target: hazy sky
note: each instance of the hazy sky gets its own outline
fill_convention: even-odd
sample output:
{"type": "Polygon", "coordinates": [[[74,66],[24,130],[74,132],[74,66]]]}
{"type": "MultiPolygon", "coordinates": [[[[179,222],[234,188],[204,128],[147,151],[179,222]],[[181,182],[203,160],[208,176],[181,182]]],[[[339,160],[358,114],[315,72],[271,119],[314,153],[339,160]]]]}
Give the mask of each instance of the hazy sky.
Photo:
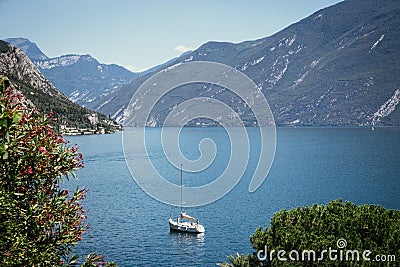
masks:
{"type": "Polygon", "coordinates": [[[95,0],[0,0],[0,39],[11,37],[25,37],[38,44],[39,48],[49,57],[53,57],[71,53],[90,54],[103,63],[115,63],[136,71],[143,70],[164,62],[179,55],[187,49],[193,49],[210,40],[236,42],[256,39],[268,36],[305,17],[320,9],[340,2],[340,0],[229,0],[199,0],[195,1],[185,0],[117,0],[111,1],[95,0]]]}

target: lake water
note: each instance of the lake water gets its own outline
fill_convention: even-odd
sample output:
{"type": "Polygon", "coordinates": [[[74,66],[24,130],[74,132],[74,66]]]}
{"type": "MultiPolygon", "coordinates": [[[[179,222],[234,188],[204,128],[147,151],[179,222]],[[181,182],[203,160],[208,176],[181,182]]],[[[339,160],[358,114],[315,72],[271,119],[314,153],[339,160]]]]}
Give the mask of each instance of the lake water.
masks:
{"type": "MultiPolygon", "coordinates": [[[[216,202],[200,207],[186,209],[190,215],[197,217],[206,228],[204,235],[195,235],[170,233],[167,220],[170,214],[178,215],[179,208],[162,203],[148,196],[134,181],[125,162],[122,145],[122,134],[68,137],[71,143],[77,143],[84,156],[85,168],[78,172],[79,181],[70,181],[68,186],[85,185],[89,190],[84,206],[90,209],[89,218],[90,229],[76,249],[79,254],[94,251],[107,255],[107,260],[114,261],[121,266],[215,266],[216,263],[225,261],[228,254],[253,252],[248,238],[258,226],[267,227],[274,213],[281,210],[315,203],[324,204],[339,198],[359,204],[373,203],[392,209],[400,209],[400,128],[376,128],[374,132],[367,128],[277,128],[277,144],[274,162],[267,178],[259,189],[253,193],[248,193],[248,187],[258,159],[259,145],[257,138],[251,139],[251,155],[248,167],[243,177],[234,189],[216,202]]],[[[221,128],[187,128],[182,132],[181,143],[184,155],[193,159],[199,156],[198,143],[202,138],[209,137],[216,143],[218,151],[214,164],[196,179],[194,174],[184,173],[185,185],[197,185],[209,182],[221,172],[229,160],[230,145],[226,132],[221,128]]],[[[159,137],[161,129],[150,129],[149,134],[149,156],[163,175],[169,176],[174,183],[179,182],[179,171],[170,166],[163,153],[159,137]]],[[[146,159],[146,154],[133,155],[138,161],[146,159]]],[[[257,129],[249,128],[250,139],[257,129]]]]}

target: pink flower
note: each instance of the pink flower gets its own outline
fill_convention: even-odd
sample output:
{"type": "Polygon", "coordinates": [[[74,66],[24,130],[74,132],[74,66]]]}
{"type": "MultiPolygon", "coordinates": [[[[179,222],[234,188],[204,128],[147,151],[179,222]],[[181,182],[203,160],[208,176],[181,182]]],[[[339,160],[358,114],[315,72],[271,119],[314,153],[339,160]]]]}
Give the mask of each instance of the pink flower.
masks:
{"type": "Polygon", "coordinates": [[[46,148],[45,147],[41,147],[39,150],[41,154],[44,154],[46,152],[46,148]]]}
{"type": "Polygon", "coordinates": [[[30,166],[28,166],[27,172],[30,174],[34,173],[33,172],[32,167],[30,166]]]}
{"type": "Polygon", "coordinates": [[[69,190],[68,189],[64,189],[64,191],[63,189],[61,193],[64,195],[68,195],[69,194],[69,190]]]}
{"type": "Polygon", "coordinates": [[[24,123],[28,122],[28,119],[26,115],[24,113],[22,116],[21,122],[24,123]]]}

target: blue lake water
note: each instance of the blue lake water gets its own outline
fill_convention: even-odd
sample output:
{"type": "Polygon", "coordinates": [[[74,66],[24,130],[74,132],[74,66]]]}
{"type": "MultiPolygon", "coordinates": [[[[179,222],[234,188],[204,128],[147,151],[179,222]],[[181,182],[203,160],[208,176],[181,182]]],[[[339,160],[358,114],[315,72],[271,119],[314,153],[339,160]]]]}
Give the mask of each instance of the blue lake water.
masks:
{"type": "MultiPolygon", "coordinates": [[[[392,209],[400,209],[400,128],[378,128],[373,131],[368,128],[277,128],[277,142],[274,162],[266,180],[258,190],[253,193],[248,193],[248,187],[258,160],[260,144],[256,137],[256,128],[249,128],[251,158],[244,176],[233,190],[217,201],[204,206],[186,209],[190,215],[197,217],[206,228],[204,235],[197,235],[170,233],[167,221],[171,213],[177,215],[179,208],[162,203],[150,197],[136,184],[129,171],[125,161],[122,144],[122,134],[70,137],[71,143],[77,143],[84,156],[85,168],[78,171],[79,181],[70,181],[67,186],[85,185],[89,190],[83,206],[90,209],[88,221],[91,226],[89,231],[76,248],[76,252],[83,254],[93,251],[107,255],[107,260],[114,261],[121,266],[214,266],[218,262],[225,261],[228,254],[253,252],[248,238],[258,226],[267,227],[273,214],[279,210],[317,203],[324,204],[339,198],[359,204],[368,204],[373,203],[392,209]]],[[[229,160],[230,143],[226,132],[221,128],[186,128],[181,135],[182,153],[191,160],[199,157],[198,144],[201,139],[208,137],[214,140],[218,150],[213,164],[199,176],[191,173],[184,173],[185,185],[189,186],[207,183],[222,172],[229,160]]],[[[170,182],[179,183],[179,171],[171,166],[165,158],[160,141],[160,129],[150,129],[148,138],[149,154],[131,155],[139,161],[150,157],[160,173],[171,178],[170,182]]]]}

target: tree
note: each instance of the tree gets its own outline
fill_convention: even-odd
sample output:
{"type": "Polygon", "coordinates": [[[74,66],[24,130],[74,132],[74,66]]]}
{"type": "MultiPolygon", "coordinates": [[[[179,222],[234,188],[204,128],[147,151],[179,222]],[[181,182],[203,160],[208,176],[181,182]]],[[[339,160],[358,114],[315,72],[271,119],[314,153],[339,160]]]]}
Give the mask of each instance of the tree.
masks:
{"type": "Polygon", "coordinates": [[[223,267],[241,267],[256,266],[258,262],[257,261],[255,258],[250,255],[242,255],[238,253],[237,252],[235,256],[227,256],[228,260],[229,258],[230,263],[226,262],[222,263],[217,263],[218,266],[223,267]]]}
{"type": "MultiPolygon", "coordinates": [[[[72,248],[82,239],[82,235],[87,229],[86,220],[86,213],[81,204],[87,190],[83,188],[77,188],[72,192],[61,188],[63,180],[75,176],[74,171],[83,167],[82,156],[78,151],[77,147],[69,146],[65,140],[54,132],[51,125],[51,116],[39,114],[36,108],[19,92],[11,85],[7,78],[0,76],[0,226],[0,266],[58,266],[78,264],[78,258],[72,255],[72,248]]],[[[83,266],[103,266],[107,265],[101,256],[90,254],[83,266]]]]}
{"type": "Polygon", "coordinates": [[[393,260],[397,260],[400,255],[400,210],[389,210],[376,205],[364,205],[358,206],[350,202],[343,202],[339,200],[335,200],[325,205],[316,205],[296,208],[288,211],[284,209],[276,213],[271,220],[270,227],[263,230],[260,226],[249,239],[255,251],[252,255],[237,255],[228,259],[233,263],[242,261],[247,257],[248,264],[228,265],[221,266],[353,266],[388,266],[395,263],[393,260]],[[392,261],[379,262],[372,261],[376,255],[395,255],[392,261]],[[337,259],[333,260],[322,252],[330,248],[336,250],[337,259]],[[368,250],[372,252],[368,257],[370,261],[362,259],[361,253],[368,250]],[[279,260],[277,254],[280,249],[287,254],[281,255],[286,261],[279,260]],[[261,252],[258,256],[266,254],[266,258],[261,260],[256,255],[261,252]],[[298,256],[294,252],[289,256],[292,251],[299,252],[298,256]],[[359,261],[355,250],[359,252],[359,261]],[[344,256],[340,259],[340,250],[344,256]]]}

